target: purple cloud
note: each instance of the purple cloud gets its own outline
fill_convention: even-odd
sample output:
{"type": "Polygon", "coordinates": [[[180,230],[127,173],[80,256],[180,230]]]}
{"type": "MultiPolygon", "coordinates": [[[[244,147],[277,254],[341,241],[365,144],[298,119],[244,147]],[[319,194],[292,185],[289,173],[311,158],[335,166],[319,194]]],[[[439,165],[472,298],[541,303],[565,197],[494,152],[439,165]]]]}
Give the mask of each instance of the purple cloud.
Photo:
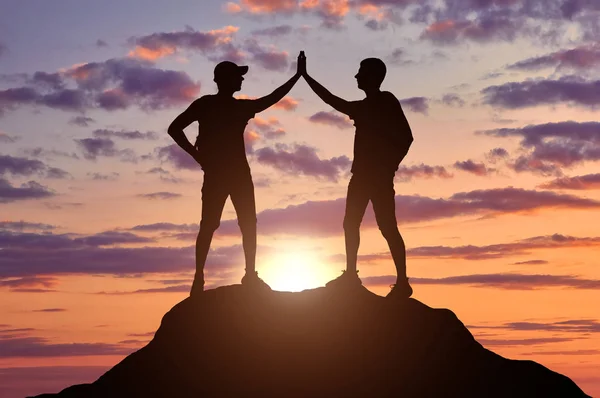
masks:
{"type": "Polygon", "coordinates": [[[69,123],[75,125],[82,127],[89,127],[90,123],[95,123],[95,121],[93,118],[84,116],[77,116],[70,119],[69,123]]]}
{"type": "Polygon", "coordinates": [[[442,103],[448,106],[455,107],[463,107],[466,103],[460,96],[456,94],[448,93],[443,96],[441,100],[442,103]]]}
{"type": "Polygon", "coordinates": [[[281,171],[289,174],[311,176],[319,178],[324,178],[333,182],[337,181],[341,173],[345,172],[349,169],[351,162],[349,158],[345,156],[341,156],[328,159],[320,159],[315,148],[304,145],[295,145],[292,147],[282,144],[277,144],[274,148],[266,147],[256,150],[255,155],[258,162],[265,165],[269,165],[281,171]]]}
{"type": "Polygon", "coordinates": [[[137,195],[138,197],[148,199],[155,200],[159,199],[160,200],[170,200],[182,197],[182,195],[177,193],[167,192],[153,192],[155,193],[150,193],[137,195]]]}
{"type": "MultiPolygon", "coordinates": [[[[478,274],[455,276],[440,278],[410,278],[411,284],[436,285],[464,285],[472,287],[485,288],[492,288],[510,290],[528,290],[554,288],[562,288],[588,290],[594,290],[600,288],[600,280],[588,279],[572,275],[544,275],[509,273],[503,273],[501,274],[478,274]]],[[[388,286],[396,281],[396,276],[387,275],[362,278],[363,284],[373,286],[388,286]]]]}
{"type": "Polygon", "coordinates": [[[572,167],[587,161],[595,161],[600,160],[600,150],[598,146],[600,142],[600,123],[594,122],[584,122],[580,123],[572,121],[567,122],[551,123],[536,125],[530,125],[520,128],[503,128],[477,132],[477,134],[483,134],[498,137],[521,137],[521,148],[525,154],[520,156],[508,165],[517,172],[529,171],[543,175],[562,175],[561,167],[572,167]]]}
{"type": "Polygon", "coordinates": [[[50,231],[56,229],[56,226],[48,224],[41,223],[37,223],[22,221],[0,221],[0,230],[26,231],[27,230],[46,231],[50,231]]]}
{"type": "Polygon", "coordinates": [[[489,174],[494,169],[488,169],[484,163],[477,163],[470,159],[464,161],[458,161],[454,163],[454,167],[460,170],[468,172],[478,176],[485,176],[489,174]]]}
{"type": "Polygon", "coordinates": [[[259,44],[257,40],[253,39],[247,39],[244,44],[244,48],[252,57],[252,61],[267,70],[274,71],[286,71],[289,67],[289,54],[284,51],[280,51],[272,47],[265,48],[259,44]]]}
{"type": "Polygon", "coordinates": [[[352,128],[354,125],[352,121],[346,116],[333,111],[327,112],[321,111],[314,114],[307,119],[314,123],[318,123],[338,127],[336,128],[343,129],[352,128]]]}
{"type": "Polygon", "coordinates": [[[401,99],[400,102],[403,107],[407,107],[410,111],[420,113],[427,114],[429,107],[428,103],[428,99],[424,97],[411,97],[409,98],[401,99]]]}
{"type": "Polygon", "coordinates": [[[197,52],[210,56],[218,57],[231,50],[232,46],[231,42],[233,35],[240,29],[233,26],[226,26],[222,28],[204,32],[197,31],[188,26],[184,31],[168,32],[160,32],[149,35],[138,37],[132,37],[129,41],[136,47],[130,52],[130,56],[136,57],[147,60],[155,60],[162,57],[175,54],[182,50],[197,52]]]}
{"type": "MultiPolygon", "coordinates": [[[[600,201],[568,195],[560,195],[550,191],[527,190],[510,187],[501,189],[479,190],[454,194],[448,198],[432,198],[415,195],[396,195],[397,218],[399,223],[414,223],[463,216],[493,216],[560,208],[573,209],[600,209],[600,201]]],[[[276,209],[268,209],[257,214],[260,221],[259,233],[263,235],[275,235],[279,234],[317,236],[336,236],[342,232],[342,223],[345,205],[345,197],[334,200],[320,201],[309,201],[302,204],[276,209]]],[[[239,235],[239,228],[236,220],[223,220],[217,233],[223,235],[239,235]]],[[[376,228],[376,223],[372,212],[367,212],[362,224],[363,228],[376,228]]]]}
{"type": "Polygon", "coordinates": [[[20,187],[12,186],[8,180],[0,178],[0,203],[5,203],[23,200],[48,198],[57,195],[48,188],[34,181],[30,181],[21,185],[20,187]]]}
{"type": "Polygon", "coordinates": [[[186,73],[178,71],[158,69],[151,62],[130,58],[116,58],[101,62],[93,62],[74,66],[65,71],[54,73],[36,72],[28,80],[29,86],[0,90],[0,113],[25,105],[35,105],[64,110],[82,112],[88,109],[102,109],[106,110],[125,109],[135,104],[145,110],[155,110],[189,103],[199,93],[200,85],[192,80],[186,73]],[[76,86],[71,88],[64,86],[76,86]]]}
{"type": "Polygon", "coordinates": [[[411,181],[414,177],[421,178],[432,178],[434,177],[447,179],[453,177],[453,175],[447,171],[445,167],[441,166],[430,166],[422,163],[419,165],[412,165],[410,166],[400,165],[396,174],[396,178],[400,181],[404,182],[411,181]]]}
{"type": "Polygon", "coordinates": [[[59,357],[82,356],[109,355],[126,355],[132,352],[134,348],[122,347],[116,344],[100,343],[49,343],[48,339],[40,337],[20,337],[0,340],[0,358],[35,357],[59,357]]]}
{"type": "Polygon", "coordinates": [[[545,68],[552,67],[558,69],[566,69],[585,70],[594,68],[600,66],[600,45],[596,43],[579,46],[568,50],[561,50],[545,55],[526,59],[510,65],[507,67],[508,69],[529,70],[539,70],[545,68]]]}
{"type": "Polygon", "coordinates": [[[600,246],[600,237],[586,238],[581,238],[557,234],[545,236],[539,236],[510,243],[481,246],[470,245],[454,247],[442,246],[426,246],[418,247],[407,250],[407,256],[413,257],[473,260],[477,261],[482,260],[502,258],[530,254],[531,250],[544,249],[553,249],[579,247],[593,247],[600,246]]]}
{"type": "Polygon", "coordinates": [[[543,184],[539,185],[539,188],[548,189],[558,189],[581,190],[585,190],[600,189],[600,174],[596,173],[597,174],[589,174],[580,176],[568,177],[564,177],[558,178],[543,184]]]}
{"type": "Polygon", "coordinates": [[[593,81],[573,76],[565,76],[557,80],[545,79],[528,80],[520,82],[510,82],[485,88],[481,91],[484,103],[497,107],[509,109],[517,109],[545,105],[568,104],[593,109],[600,105],[600,80],[593,81]]]}
{"type": "Polygon", "coordinates": [[[280,25],[267,28],[254,30],[250,33],[255,36],[265,36],[273,38],[288,35],[292,32],[293,28],[289,25],[280,25]]]}
{"type": "Polygon", "coordinates": [[[90,160],[97,160],[98,157],[116,157],[123,161],[135,163],[137,161],[136,156],[131,149],[118,150],[114,142],[108,138],[87,138],[83,139],[76,139],[74,140],[81,149],[82,149],[84,158],[90,160]]]}
{"type": "Polygon", "coordinates": [[[170,163],[174,166],[179,169],[184,169],[191,170],[195,171],[200,170],[200,166],[195,159],[182,149],[176,144],[171,144],[171,145],[156,148],[155,151],[158,157],[161,161],[165,161],[170,163]]]}
{"type": "Polygon", "coordinates": [[[109,139],[114,137],[123,139],[128,140],[155,140],[159,138],[158,133],[151,131],[144,133],[136,130],[132,131],[127,131],[123,130],[119,131],[107,129],[95,129],[92,134],[96,138],[107,138],[109,139]]]}

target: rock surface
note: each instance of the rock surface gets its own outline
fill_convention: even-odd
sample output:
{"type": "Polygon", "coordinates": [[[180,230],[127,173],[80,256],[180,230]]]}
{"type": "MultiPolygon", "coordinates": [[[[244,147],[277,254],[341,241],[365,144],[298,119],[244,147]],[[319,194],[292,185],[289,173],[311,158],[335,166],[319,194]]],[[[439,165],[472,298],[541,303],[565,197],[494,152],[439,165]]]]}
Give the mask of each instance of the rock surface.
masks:
{"type": "Polygon", "coordinates": [[[40,397],[273,397],[588,397],[570,379],[535,362],[506,359],[482,347],[451,311],[446,309],[433,309],[413,299],[402,302],[394,302],[373,294],[363,288],[351,291],[322,288],[297,293],[281,292],[251,292],[239,284],[206,291],[200,298],[187,298],[175,306],[164,316],[160,327],[148,345],[127,357],[92,384],[71,386],[58,394],[45,394],[40,397]]]}

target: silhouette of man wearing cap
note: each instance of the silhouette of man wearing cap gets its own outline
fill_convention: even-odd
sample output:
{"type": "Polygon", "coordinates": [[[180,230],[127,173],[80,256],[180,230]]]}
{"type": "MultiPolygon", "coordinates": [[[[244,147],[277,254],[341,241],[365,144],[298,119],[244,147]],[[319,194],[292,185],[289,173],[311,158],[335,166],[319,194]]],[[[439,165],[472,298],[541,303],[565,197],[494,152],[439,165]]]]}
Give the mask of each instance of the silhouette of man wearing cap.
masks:
{"type": "Polygon", "coordinates": [[[389,91],[381,91],[380,87],[386,75],[386,65],[378,58],[367,58],[362,61],[358,72],[355,76],[359,88],[365,92],[367,98],[357,101],[347,101],[334,95],[307,74],[305,57],[299,64],[299,69],[312,90],[325,102],[337,110],[349,116],[354,122],[356,129],[354,145],[354,157],[351,170],[352,176],[348,186],[344,224],[347,266],[343,274],[327,285],[360,286],[361,282],[357,272],[357,257],[360,240],[359,228],[369,201],[371,200],[378,226],[388,244],[397,272],[397,280],[387,297],[394,298],[408,298],[413,294],[406,275],[406,255],[404,241],[398,230],[395,214],[395,206],[394,175],[401,161],[406,155],[413,140],[412,132],[397,98],[389,91]]]}
{"type": "Polygon", "coordinates": [[[275,104],[287,94],[298,80],[300,76],[299,71],[288,81],[268,95],[257,99],[236,99],[232,95],[241,89],[243,77],[248,71],[248,66],[239,66],[229,60],[217,64],[214,70],[214,80],[219,88],[217,94],[203,96],[195,101],[170,124],[168,132],[175,142],[198,162],[204,171],[204,180],[202,190],[202,215],[196,243],[196,273],[190,295],[196,295],[203,291],[204,283],[203,271],[214,232],[219,226],[225,200],[230,196],[236,212],[241,233],[246,265],[246,272],[241,283],[247,286],[269,288],[259,277],[255,269],[256,241],[256,213],[254,187],[246,156],[243,136],[246,125],[256,114],[265,110],[275,104]],[[199,132],[194,146],[189,142],[182,130],[197,120],[199,127],[199,132]]]}

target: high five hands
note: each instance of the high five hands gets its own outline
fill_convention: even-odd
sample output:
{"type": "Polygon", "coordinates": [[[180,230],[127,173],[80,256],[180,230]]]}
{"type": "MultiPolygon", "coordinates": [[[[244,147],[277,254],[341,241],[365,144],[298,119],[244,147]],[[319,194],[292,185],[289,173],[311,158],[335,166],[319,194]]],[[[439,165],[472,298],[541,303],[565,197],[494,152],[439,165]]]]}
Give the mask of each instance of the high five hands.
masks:
{"type": "Polygon", "coordinates": [[[300,51],[297,61],[297,75],[304,77],[305,76],[307,72],[306,67],[306,57],[304,51],[300,51]]]}

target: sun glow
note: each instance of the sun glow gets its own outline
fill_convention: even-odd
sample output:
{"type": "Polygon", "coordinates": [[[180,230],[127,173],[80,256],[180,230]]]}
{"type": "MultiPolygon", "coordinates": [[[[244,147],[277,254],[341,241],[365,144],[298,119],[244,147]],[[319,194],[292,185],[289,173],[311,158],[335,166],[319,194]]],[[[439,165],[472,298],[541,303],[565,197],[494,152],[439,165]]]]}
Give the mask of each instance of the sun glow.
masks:
{"type": "Polygon", "coordinates": [[[303,251],[297,250],[291,250],[275,255],[269,267],[264,273],[264,280],[270,285],[273,290],[295,292],[316,287],[323,286],[328,279],[328,270],[319,258],[308,250],[303,251]]]}

